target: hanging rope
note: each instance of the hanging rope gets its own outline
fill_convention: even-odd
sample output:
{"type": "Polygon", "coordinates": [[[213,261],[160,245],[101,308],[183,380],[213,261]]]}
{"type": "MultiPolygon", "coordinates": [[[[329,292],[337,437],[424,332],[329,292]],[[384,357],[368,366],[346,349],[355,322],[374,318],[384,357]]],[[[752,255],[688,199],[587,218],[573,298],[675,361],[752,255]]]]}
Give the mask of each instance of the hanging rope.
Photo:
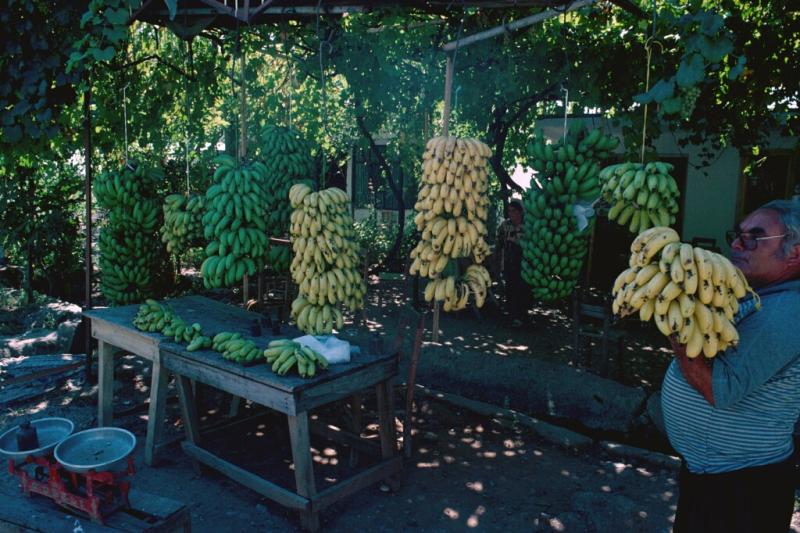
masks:
{"type": "MultiPolygon", "coordinates": [[[[645,42],[646,58],[647,56],[646,67],[646,76],[645,93],[649,92],[650,74],[650,68],[652,56],[653,45],[658,45],[663,53],[663,46],[660,42],[656,40],[656,0],[653,0],[653,14],[651,36],[645,42]]],[[[644,163],[645,150],[646,146],[646,136],[648,116],[648,104],[644,104],[643,119],[642,138],[641,145],[640,162],[644,163]]]]}
{"type": "MultiPolygon", "coordinates": [[[[317,5],[316,20],[316,30],[319,42],[319,56],[320,76],[322,107],[322,130],[323,138],[327,138],[327,121],[328,123],[327,112],[326,81],[325,75],[323,55],[323,50],[324,44],[328,46],[329,54],[333,48],[328,39],[323,40],[320,34],[320,24],[322,0],[319,0],[317,5]]],[[[323,151],[322,158],[322,170],[320,182],[320,188],[324,188],[327,175],[327,160],[323,151]]]]}
{"type": "MultiPolygon", "coordinates": [[[[189,84],[189,78],[188,75],[184,77],[185,83],[185,106],[186,128],[185,151],[186,192],[187,198],[190,194],[190,175],[189,150],[191,131],[190,105],[189,84]]],[[[191,56],[192,52],[191,47],[191,42],[187,40],[187,60],[189,63],[187,67],[187,74],[191,74],[191,70],[192,65],[191,56]]]]}
{"type": "Polygon", "coordinates": [[[130,83],[126,83],[123,87],[123,104],[124,126],[124,132],[125,154],[125,165],[129,167],[129,157],[128,134],[127,104],[126,91],[129,84],[130,83]]]}
{"type": "MultiPolygon", "coordinates": [[[[561,90],[564,96],[563,101],[564,105],[563,143],[566,144],[568,129],[569,96],[569,89],[568,87],[571,70],[571,64],[570,59],[566,45],[563,47],[564,56],[564,60],[566,67],[566,74],[561,85],[561,90]]],[[[564,39],[564,43],[566,43],[566,21],[567,15],[565,10],[562,15],[562,23],[560,31],[564,39]]]]}

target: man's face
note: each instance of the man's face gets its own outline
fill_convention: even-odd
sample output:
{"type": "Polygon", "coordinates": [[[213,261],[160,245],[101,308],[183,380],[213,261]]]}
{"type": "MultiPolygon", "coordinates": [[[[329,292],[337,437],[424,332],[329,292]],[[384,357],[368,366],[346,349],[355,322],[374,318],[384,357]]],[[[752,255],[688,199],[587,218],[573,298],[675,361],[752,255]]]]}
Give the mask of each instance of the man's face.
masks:
{"type": "Polygon", "coordinates": [[[522,213],[518,208],[513,207],[508,210],[510,221],[515,225],[520,225],[522,222],[522,213]]]}
{"type": "MultiPolygon", "coordinates": [[[[797,267],[783,251],[784,238],[775,238],[756,241],[757,247],[753,250],[747,250],[742,238],[737,238],[731,245],[731,262],[741,269],[751,286],[760,287],[783,280],[790,279],[796,274],[797,267]]],[[[783,235],[786,231],[776,212],[771,210],[757,210],[751,214],[740,223],[739,228],[744,235],[745,240],[760,237],[783,235]]]]}

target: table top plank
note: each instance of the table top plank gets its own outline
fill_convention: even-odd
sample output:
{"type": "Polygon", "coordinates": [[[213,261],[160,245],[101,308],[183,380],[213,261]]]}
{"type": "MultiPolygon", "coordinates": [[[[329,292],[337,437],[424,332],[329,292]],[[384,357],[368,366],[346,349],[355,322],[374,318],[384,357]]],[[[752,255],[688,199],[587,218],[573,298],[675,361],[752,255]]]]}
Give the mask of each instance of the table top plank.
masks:
{"type": "MultiPolygon", "coordinates": [[[[141,332],[133,326],[133,320],[138,310],[138,305],[89,310],[84,314],[93,320],[101,320],[138,333],[145,338],[159,340],[159,348],[163,355],[168,355],[164,363],[169,367],[168,357],[179,357],[207,365],[218,371],[226,372],[252,380],[290,394],[294,394],[357,372],[367,366],[378,365],[397,356],[395,354],[375,354],[353,353],[349,363],[331,365],[327,371],[318,369],[317,376],[308,380],[297,375],[277,376],[264,361],[248,366],[223,359],[220,353],[212,350],[186,351],[187,344],[179,343],[158,333],[141,332]]],[[[270,327],[261,327],[261,335],[252,336],[252,327],[261,320],[262,315],[255,313],[201,296],[193,295],[162,301],[188,324],[196,322],[202,326],[204,334],[211,337],[223,331],[240,333],[244,339],[253,340],[260,348],[265,349],[270,341],[279,338],[295,338],[303,334],[294,327],[281,325],[281,335],[273,336],[270,327]]]]}

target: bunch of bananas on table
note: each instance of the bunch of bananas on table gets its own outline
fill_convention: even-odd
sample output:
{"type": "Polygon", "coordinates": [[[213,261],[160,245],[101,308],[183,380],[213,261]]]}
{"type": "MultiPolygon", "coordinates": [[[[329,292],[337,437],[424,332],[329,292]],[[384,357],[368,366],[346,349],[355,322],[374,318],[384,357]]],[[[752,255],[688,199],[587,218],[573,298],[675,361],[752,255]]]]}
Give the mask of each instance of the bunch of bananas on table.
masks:
{"type": "Polygon", "coordinates": [[[157,237],[160,211],[159,202],[155,196],[156,185],[161,177],[159,173],[147,169],[142,165],[131,162],[118,171],[100,173],[94,182],[94,193],[100,206],[108,211],[107,223],[101,228],[99,240],[100,248],[101,290],[113,305],[122,305],[140,302],[156,293],[157,288],[167,275],[169,262],[164,249],[157,237]]]}
{"type": "Polygon", "coordinates": [[[671,164],[657,161],[644,164],[628,162],[605,167],[599,174],[602,184],[602,195],[611,206],[608,215],[609,220],[614,220],[621,225],[628,225],[630,231],[635,234],[656,226],[669,226],[675,222],[678,211],[678,203],[679,193],[676,181],[669,173],[674,168],[671,164]]]}
{"type": "Polygon", "coordinates": [[[236,159],[227,155],[219,155],[215,161],[219,166],[214,173],[214,182],[205,194],[205,212],[203,216],[204,236],[209,243],[206,247],[206,259],[200,267],[206,289],[233,285],[241,280],[245,274],[253,275],[264,266],[268,243],[265,220],[267,215],[263,202],[265,166],[258,162],[249,165],[239,165],[236,159]]]}
{"type": "Polygon", "coordinates": [[[681,242],[677,232],[667,227],[655,227],[641,232],[632,243],[629,268],[620,273],[613,286],[613,312],[621,317],[637,312],[642,322],[653,319],[660,332],[666,336],[675,336],[680,344],[686,345],[687,356],[693,358],[702,353],[709,358],[737,344],[739,337],[733,322],[739,306],[738,300],[750,292],[755,294],[741,271],[722,255],[681,242]]]}
{"type": "Polygon", "coordinates": [[[522,238],[520,244],[523,252],[522,277],[531,286],[534,297],[545,301],[563,298],[572,293],[577,282],[588,248],[588,240],[595,218],[588,218],[586,227],[580,229],[575,212],[576,203],[588,208],[600,195],[599,174],[602,162],[618,144],[618,138],[603,135],[599,128],[588,132],[584,129],[570,130],[568,136],[548,145],[542,136],[533,136],[528,144],[528,162],[537,173],[523,199],[524,214],[522,238]]]}
{"type": "Polygon", "coordinates": [[[448,136],[431,138],[423,155],[423,173],[415,209],[417,213],[414,222],[422,237],[410,254],[412,261],[409,274],[430,278],[425,291],[427,301],[444,301],[444,311],[463,309],[468,303],[470,294],[474,294],[477,307],[483,306],[487,289],[491,282],[484,267],[475,267],[461,278],[454,272],[442,278],[449,271],[455,271],[455,265],[450,261],[470,257],[477,265],[484,261],[490,250],[485,240],[489,201],[488,196],[487,161],[491,154],[489,147],[477,139],[448,136]]]}
{"type": "MultiPolygon", "coordinates": [[[[288,198],[288,192],[293,185],[301,182],[311,184],[311,177],[315,175],[316,164],[312,155],[313,147],[296,129],[271,125],[267,125],[262,129],[260,138],[261,142],[259,159],[265,165],[264,182],[264,205],[267,215],[266,222],[268,236],[282,238],[288,235],[290,222],[291,208],[288,198]]],[[[285,246],[270,245],[267,254],[267,262],[276,272],[283,273],[288,271],[291,259],[291,250],[285,246]]]]}
{"type": "Polygon", "coordinates": [[[204,195],[195,194],[188,196],[181,194],[171,194],[166,197],[163,205],[164,223],[161,229],[161,239],[165,243],[167,251],[176,255],[180,255],[186,252],[191,247],[201,246],[203,241],[203,231],[202,218],[204,211],[204,195]]]}
{"type": "Polygon", "coordinates": [[[274,372],[280,375],[286,375],[296,364],[298,373],[302,378],[310,378],[315,376],[317,368],[328,369],[328,362],[326,358],[309,347],[300,344],[289,339],[278,339],[270,342],[267,349],[263,353],[267,363],[272,365],[271,367],[274,372]]]}
{"type": "Polygon", "coordinates": [[[290,218],[290,229],[294,254],[290,267],[292,278],[299,288],[299,295],[292,304],[292,315],[301,331],[315,335],[331,334],[334,325],[341,329],[343,322],[342,314],[337,306],[344,303],[352,311],[363,307],[363,299],[366,293],[366,286],[357,269],[360,263],[358,245],[354,238],[353,221],[349,212],[347,194],[339,188],[331,188],[315,192],[306,184],[296,184],[289,190],[289,197],[293,211],[290,218]]]}
{"type": "Polygon", "coordinates": [[[243,364],[254,363],[264,358],[262,351],[251,339],[243,339],[241,333],[221,332],[213,337],[211,347],[212,349],[221,353],[224,359],[243,364]]]}
{"type": "Polygon", "coordinates": [[[187,350],[192,351],[203,348],[211,348],[212,340],[203,334],[200,323],[187,324],[170,308],[152,299],[146,299],[145,303],[141,304],[133,321],[135,327],[140,330],[150,332],[157,332],[167,337],[174,337],[175,342],[188,343],[187,350]]]}

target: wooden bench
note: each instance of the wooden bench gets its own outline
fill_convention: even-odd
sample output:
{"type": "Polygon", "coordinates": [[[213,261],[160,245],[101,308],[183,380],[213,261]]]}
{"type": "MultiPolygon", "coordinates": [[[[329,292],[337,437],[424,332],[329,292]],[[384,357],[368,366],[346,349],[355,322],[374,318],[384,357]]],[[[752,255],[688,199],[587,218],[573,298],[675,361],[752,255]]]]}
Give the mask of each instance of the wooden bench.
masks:
{"type": "Polygon", "coordinates": [[[3,493],[0,497],[0,531],[38,531],[50,533],[73,533],[78,530],[87,533],[98,533],[110,531],[166,533],[181,531],[191,533],[191,516],[187,506],[177,501],[132,488],[129,497],[131,509],[121,509],[107,516],[105,526],[94,523],[88,518],[68,513],[46,497],[35,495],[27,497],[21,493],[16,497],[3,493]]]}

